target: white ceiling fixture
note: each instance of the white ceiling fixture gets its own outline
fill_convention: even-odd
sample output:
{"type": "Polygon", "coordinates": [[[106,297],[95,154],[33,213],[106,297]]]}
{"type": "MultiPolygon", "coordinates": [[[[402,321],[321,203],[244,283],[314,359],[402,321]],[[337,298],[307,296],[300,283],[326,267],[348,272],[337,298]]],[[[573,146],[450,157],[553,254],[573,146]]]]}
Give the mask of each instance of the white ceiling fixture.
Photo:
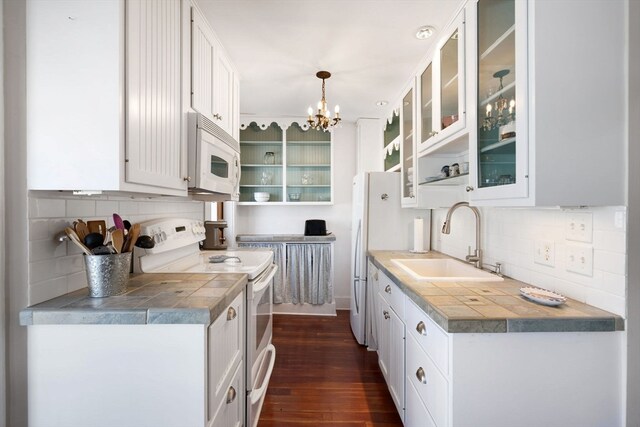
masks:
{"type": "Polygon", "coordinates": [[[434,27],[430,26],[426,26],[419,28],[414,36],[418,39],[423,40],[430,38],[433,34],[434,35],[435,31],[434,27]]]}
{"type": "Polygon", "coordinates": [[[419,40],[414,36],[416,29],[424,25],[426,19],[433,27],[444,28],[463,0],[325,0],[321,9],[314,0],[198,0],[199,5],[239,71],[241,82],[240,110],[242,114],[277,116],[302,116],[310,99],[317,98],[317,82],[308,78],[319,70],[331,70],[334,75],[331,81],[331,100],[341,106],[343,120],[353,121],[361,117],[383,117],[386,110],[375,105],[381,98],[395,103],[420,62],[438,39],[419,40]]]}

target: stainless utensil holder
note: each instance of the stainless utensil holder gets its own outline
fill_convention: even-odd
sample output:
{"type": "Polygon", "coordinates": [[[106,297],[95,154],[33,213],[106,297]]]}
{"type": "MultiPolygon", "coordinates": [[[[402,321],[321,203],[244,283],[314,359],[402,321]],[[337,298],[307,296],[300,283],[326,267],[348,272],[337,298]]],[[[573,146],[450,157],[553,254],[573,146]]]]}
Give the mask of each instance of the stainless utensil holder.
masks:
{"type": "Polygon", "coordinates": [[[98,298],[119,295],[126,292],[129,276],[131,261],[131,251],[126,253],[107,255],[85,255],[84,257],[90,298],[94,297],[98,298]]]}

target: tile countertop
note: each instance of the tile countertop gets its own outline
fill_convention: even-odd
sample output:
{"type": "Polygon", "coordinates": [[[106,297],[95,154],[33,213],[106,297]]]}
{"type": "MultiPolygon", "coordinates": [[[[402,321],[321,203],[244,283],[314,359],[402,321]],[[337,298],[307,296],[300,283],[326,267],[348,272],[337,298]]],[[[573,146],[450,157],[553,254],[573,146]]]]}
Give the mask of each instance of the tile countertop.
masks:
{"type": "Polygon", "coordinates": [[[258,243],[256,242],[265,243],[273,242],[280,243],[306,243],[327,242],[331,242],[337,240],[334,234],[323,236],[307,236],[300,234],[283,235],[259,234],[241,234],[236,236],[236,241],[240,243],[258,243]]]}
{"type": "Polygon", "coordinates": [[[197,324],[210,325],[245,287],[247,283],[247,275],[241,274],[145,273],[130,276],[126,294],[102,298],[93,298],[88,296],[88,288],[81,289],[24,309],[20,313],[20,325],[69,324],[197,324]]]}
{"type": "Polygon", "coordinates": [[[574,332],[617,331],[624,330],[624,319],[620,316],[568,298],[565,304],[554,307],[545,306],[529,301],[520,295],[519,288],[530,285],[505,276],[504,281],[488,282],[429,282],[416,280],[399,267],[392,263],[390,259],[405,258],[452,258],[437,252],[430,252],[426,254],[413,254],[407,251],[369,251],[368,255],[374,264],[379,268],[415,303],[446,331],[452,333],[493,333],[516,332],[574,332]]]}

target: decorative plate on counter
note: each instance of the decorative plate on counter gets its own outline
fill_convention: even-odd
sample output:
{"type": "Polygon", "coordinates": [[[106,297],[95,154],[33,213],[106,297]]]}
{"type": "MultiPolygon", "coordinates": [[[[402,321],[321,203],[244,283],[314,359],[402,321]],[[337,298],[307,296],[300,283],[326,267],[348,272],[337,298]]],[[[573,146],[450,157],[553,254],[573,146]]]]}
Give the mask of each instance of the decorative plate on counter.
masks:
{"type": "Polygon", "coordinates": [[[566,302],[566,297],[551,291],[543,289],[531,287],[524,287],[520,289],[521,295],[534,302],[545,305],[550,306],[556,306],[562,304],[566,302]]]}

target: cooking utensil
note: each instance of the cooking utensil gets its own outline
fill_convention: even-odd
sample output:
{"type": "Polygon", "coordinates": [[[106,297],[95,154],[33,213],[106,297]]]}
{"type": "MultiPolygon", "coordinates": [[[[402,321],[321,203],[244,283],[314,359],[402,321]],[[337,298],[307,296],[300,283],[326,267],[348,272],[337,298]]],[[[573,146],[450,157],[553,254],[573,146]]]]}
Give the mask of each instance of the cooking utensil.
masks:
{"type": "Polygon", "coordinates": [[[85,246],[92,250],[98,246],[102,246],[104,241],[104,237],[99,233],[90,233],[85,236],[84,241],[85,246]]]}
{"type": "Polygon", "coordinates": [[[116,213],[114,213],[113,216],[114,224],[116,228],[117,229],[124,230],[125,228],[124,223],[121,217],[116,213]]]}
{"type": "Polygon", "coordinates": [[[117,229],[112,232],[111,238],[112,240],[112,244],[116,251],[116,253],[121,253],[124,241],[124,233],[122,229],[117,229]]]}
{"type": "Polygon", "coordinates": [[[129,252],[133,250],[133,247],[138,238],[140,234],[140,225],[137,223],[130,228],[125,244],[123,248],[123,252],[129,252]]]}
{"type": "Polygon", "coordinates": [[[127,220],[123,220],[123,224],[126,230],[129,231],[130,231],[130,230],[132,226],[132,224],[127,220]]]}
{"type": "Polygon", "coordinates": [[[114,247],[101,245],[92,249],[92,254],[95,255],[109,255],[114,253],[113,248],[114,247]]]}
{"type": "Polygon", "coordinates": [[[150,249],[154,247],[155,245],[153,238],[147,235],[141,235],[139,237],[135,243],[135,246],[146,249],[150,249]]]}
{"type": "Polygon", "coordinates": [[[90,233],[89,229],[87,225],[83,220],[79,219],[78,218],[78,222],[75,225],[75,231],[77,235],[81,242],[84,242],[84,238],[90,233]]]}
{"type": "Polygon", "coordinates": [[[65,227],[65,232],[71,241],[79,247],[84,253],[88,255],[92,255],[92,253],[80,240],[76,232],[70,227],[65,227]]]}
{"type": "Polygon", "coordinates": [[[106,226],[106,222],[103,220],[94,220],[86,222],[90,233],[99,233],[104,237],[106,237],[107,228],[106,226]]]}

